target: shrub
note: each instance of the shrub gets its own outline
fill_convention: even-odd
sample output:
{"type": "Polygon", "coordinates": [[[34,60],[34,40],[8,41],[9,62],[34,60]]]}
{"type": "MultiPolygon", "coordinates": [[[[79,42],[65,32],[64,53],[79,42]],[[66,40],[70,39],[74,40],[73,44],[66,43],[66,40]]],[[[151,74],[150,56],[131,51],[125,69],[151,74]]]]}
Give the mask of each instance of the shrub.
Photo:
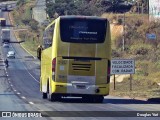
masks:
{"type": "Polygon", "coordinates": [[[122,56],[121,55],[121,53],[117,50],[112,50],[112,57],[115,58],[122,56]]]}
{"type": "Polygon", "coordinates": [[[24,18],[23,20],[22,18],[22,23],[26,25],[28,25],[30,21],[30,19],[28,19],[24,18]]]}
{"type": "Polygon", "coordinates": [[[152,45],[146,44],[139,44],[141,45],[137,44],[136,45],[132,45],[130,49],[130,53],[134,54],[135,55],[147,55],[148,54],[151,49],[152,51],[152,45]]]}
{"type": "Polygon", "coordinates": [[[118,24],[120,25],[124,22],[123,21],[120,17],[118,20],[118,24]]]}
{"type": "Polygon", "coordinates": [[[21,40],[24,40],[26,36],[26,33],[24,32],[19,32],[19,36],[21,40]]]}
{"type": "Polygon", "coordinates": [[[18,0],[17,2],[17,6],[20,6],[25,4],[26,2],[26,0],[18,0]]]}
{"type": "Polygon", "coordinates": [[[29,23],[29,24],[31,27],[31,29],[36,31],[37,29],[38,31],[38,22],[36,20],[32,19],[29,23]]]}

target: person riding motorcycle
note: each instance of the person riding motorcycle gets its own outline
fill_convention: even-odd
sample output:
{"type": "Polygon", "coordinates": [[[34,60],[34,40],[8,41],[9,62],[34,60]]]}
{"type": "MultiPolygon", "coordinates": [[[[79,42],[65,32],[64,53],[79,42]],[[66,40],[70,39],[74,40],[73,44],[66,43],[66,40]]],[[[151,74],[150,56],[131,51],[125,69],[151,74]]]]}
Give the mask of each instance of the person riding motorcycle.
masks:
{"type": "Polygon", "coordinates": [[[10,66],[8,64],[8,60],[6,58],[5,63],[6,67],[10,66]]]}

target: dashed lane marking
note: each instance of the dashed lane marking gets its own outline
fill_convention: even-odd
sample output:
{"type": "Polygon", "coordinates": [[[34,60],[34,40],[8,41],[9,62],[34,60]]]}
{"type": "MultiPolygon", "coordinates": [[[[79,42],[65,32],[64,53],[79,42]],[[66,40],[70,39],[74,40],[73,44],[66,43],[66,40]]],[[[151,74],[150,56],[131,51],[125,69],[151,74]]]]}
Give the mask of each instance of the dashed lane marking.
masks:
{"type": "Polygon", "coordinates": [[[17,94],[19,95],[22,94],[18,92],[17,94]]]}
{"type": "Polygon", "coordinates": [[[32,102],[30,102],[28,103],[33,105],[35,103],[32,102]]]}
{"type": "Polygon", "coordinates": [[[25,66],[24,66],[27,71],[32,78],[37,82],[40,83],[28,70],[25,66]]]}
{"type": "Polygon", "coordinates": [[[25,99],[27,98],[23,96],[20,98],[25,99]]]}

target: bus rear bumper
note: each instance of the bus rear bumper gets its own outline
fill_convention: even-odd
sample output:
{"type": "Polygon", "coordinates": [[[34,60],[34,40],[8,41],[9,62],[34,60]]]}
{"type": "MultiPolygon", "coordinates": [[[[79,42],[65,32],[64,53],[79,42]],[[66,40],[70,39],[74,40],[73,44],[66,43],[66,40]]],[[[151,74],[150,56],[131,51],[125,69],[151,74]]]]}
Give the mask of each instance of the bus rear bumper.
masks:
{"type": "Polygon", "coordinates": [[[109,94],[109,84],[97,85],[78,85],[67,84],[63,85],[55,85],[55,91],[51,91],[54,93],[59,93],[73,95],[77,95],[75,94],[80,95],[102,95],[104,96],[109,94]]]}

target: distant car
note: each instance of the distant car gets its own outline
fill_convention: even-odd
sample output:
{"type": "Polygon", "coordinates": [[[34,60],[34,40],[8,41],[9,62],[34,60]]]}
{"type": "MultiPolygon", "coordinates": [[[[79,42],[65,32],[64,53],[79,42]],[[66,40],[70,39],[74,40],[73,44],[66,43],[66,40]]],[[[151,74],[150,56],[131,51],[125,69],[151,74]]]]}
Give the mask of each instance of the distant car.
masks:
{"type": "Polygon", "coordinates": [[[12,5],[7,5],[7,9],[8,11],[12,10],[12,5]]]}
{"type": "Polygon", "coordinates": [[[3,46],[5,48],[9,48],[9,43],[4,43],[3,46]]]}
{"type": "Polygon", "coordinates": [[[9,51],[7,54],[7,58],[15,58],[15,52],[13,51],[9,51]]]}
{"type": "Polygon", "coordinates": [[[11,8],[12,8],[12,5],[9,5],[6,7],[11,8]]]}

